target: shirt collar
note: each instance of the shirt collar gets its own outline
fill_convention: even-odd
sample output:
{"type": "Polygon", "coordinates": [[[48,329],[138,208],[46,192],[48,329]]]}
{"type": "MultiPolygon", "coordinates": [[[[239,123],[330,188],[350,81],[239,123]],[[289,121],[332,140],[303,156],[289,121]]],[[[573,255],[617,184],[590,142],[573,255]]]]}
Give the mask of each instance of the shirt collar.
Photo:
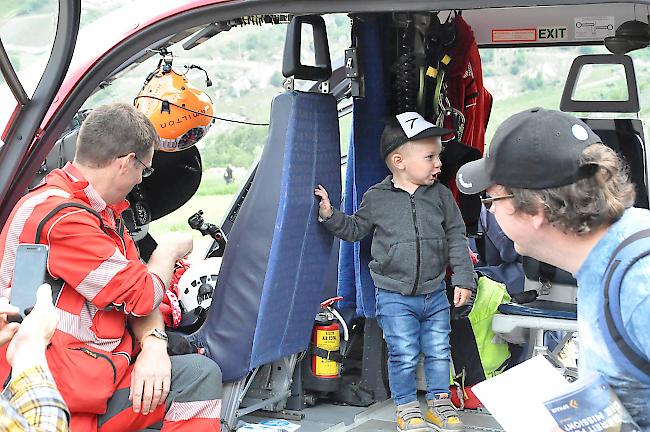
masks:
{"type": "MultiPolygon", "coordinates": [[[[386,182],[386,180],[388,180],[389,186],[390,189],[394,191],[401,191],[409,193],[407,191],[395,185],[393,175],[389,175],[382,183],[386,182]]],[[[411,195],[415,195],[419,190],[423,189],[427,189],[434,186],[437,182],[437,181],[430,185],[419,185],[416,189],[411,195]]]]}
{"type": "Polygon", "coordinates": [[[125,199],[118,203],[112,205],[108,205],[93,186],[85,179],[83,175],[75,165],[69,162],[62,169],[71,181],[73,185],[73,196],[89,203],[92,209],[102,213],[106,208],[110,208],[112,210],[118,215],[122,213],[125,209],[129,207],[129,202],[125,199]]]}

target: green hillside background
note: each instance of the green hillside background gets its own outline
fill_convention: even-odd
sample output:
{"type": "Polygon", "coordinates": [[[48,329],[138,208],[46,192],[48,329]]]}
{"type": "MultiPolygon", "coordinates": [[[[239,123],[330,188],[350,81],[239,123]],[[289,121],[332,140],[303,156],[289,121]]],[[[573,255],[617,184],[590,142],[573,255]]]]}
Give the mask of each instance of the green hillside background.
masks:
{"type": "MultiPolygon", "coordinates": [[[[222,33],[190,51],[183,50],[180,44],[173,48],[175,70],[184,71],[183,65],[197,64],[206,70],[213,84],[206,88],[204,72],[192,69],[186,74],[191,84],[206,91],[214,101],[216,120],[209,133],[199,144],[204,167],[203,179],[197,194],[179,210],[153,223],[149,229],[156,236],[171,231],[188,230],[187,218],[201,208],[210,222],[219,223],[237,190],[258,157],[266,139],[267,127],[237,124],[222,119],[268,124],[271,99],[282,90],[281,64],[286,25],[239,26],[222,33]],[[228,163],[235,168],[235,184],[225,184],[222,173],[228,163]]],[[[558,109],[564,82],[573,58],[578,54],[607,53],[602,46],[499,49],[481,49],[485,87],[495,96],[487,133],[487,143],[500,122],[511,114],[532,106],[558,109]]],[[[34,16],[42,18],[56,11],[56,2],[36,0],[3,0],[3,9],[0,13],[0,29],[6,29],[0,35],[17,70],[28,67],[34,54],[24,47],[24,35],[7,33],[10,24],[34,16]]],[[[83,108],[90,108],[112,101],[131,102],[141,89],[144,79],[157,65],[158,55],[123,73],[115,80],[107,83],[87,101],[83,108]]],[[[611,70],[594,70],[581,75],[581,95],[590,98],[620,99],[624,89],[619,78],[611,70]]],[[[84,0],[80,41],[87,42],[95,36],[92,31],[102,17],[118,6],[128,4],[129,0],[84,0]]],[[[350,42],[350,18],[343,14],[325,17],[332,59],[342,57],[350,42]]],[[[642,110],[640,117],[644,120],[650,119],[650,77],[646,71],[650,70],[650,51],[646,49],[631,53],[635,63],[642,110]]],[[[340,120],[342,154],[347,152],[351,115],[340,120]]],[[[32,28],[33,36],[48,29],[32,28]]]]}

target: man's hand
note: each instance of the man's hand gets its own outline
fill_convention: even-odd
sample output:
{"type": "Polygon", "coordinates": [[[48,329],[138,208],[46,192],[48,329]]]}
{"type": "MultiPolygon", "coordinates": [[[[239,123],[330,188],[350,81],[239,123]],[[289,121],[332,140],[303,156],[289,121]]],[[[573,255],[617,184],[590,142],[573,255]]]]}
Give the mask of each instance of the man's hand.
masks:
{"type": "Polygon", "coordinates": [[[158,276],[162,281],[165,287],[169,287],[172,277],[175,265],[177,261],[186,257],[192,250],[193,241],[191,233],[178,233],[165,236],[158,244],[156,248],[151,255],[147,263],[148,270],[158,276]]]}
{"type": "Polygon", "coordinates": [[[466,305],[470,299],[473,291],[467,288],[459,287],[454,287],[454,307],[460,307],[466,305]]]}
{"type": "Polygon", "coordinates": [[[4,297],[0,297],[0,346],[4,345],[11,340],[19,329],[19,323],[7,323],[7,315],[14,315],[19,313],[19,308],[9,304],[8,298],[4,297]]]}
{"type": "Polygon", "coordinates": [[[27,368],[37,364],[46,364],[45,359],[45,350],[50,339],[55,332],[58,319],[58,315],[52,301],[52,293],[50,285],[44,284],[38,288],[36,304],[30,314],[25,317],[16,332],[8,347],[6,356],[7,360],[13,367],[12,374],[16,375],[27,368]]]}
{"type": "Polygon", "coordinates": [[[146,337],[142,342],[142,349],[137,357],[131,377],[130,393],[129,398],[132,402],[134,412],[146,415],[155,410],[159,405],[164,403],[169,392],[171,379],[171,361],[167,353],[167,342],[153,337],[146,337]]]}
{"type": "Polygon", "coordinates": [[[328,192],[326,190],[323,186],[319,184],[313,193],[320,198],[319,209],[319,216],[323,219],[327,219],[332,216],[333,212],[331,204],[328,196],[328,192]]]}
{"type": "Polygon", "coordinates": [[[177,233],[166,235],[158,244],[155,251],[159,252],[168,253],[175,262],[188,256],[192,252],[193,246],[192,234],[183,232],[184,233],[177,233]]]}

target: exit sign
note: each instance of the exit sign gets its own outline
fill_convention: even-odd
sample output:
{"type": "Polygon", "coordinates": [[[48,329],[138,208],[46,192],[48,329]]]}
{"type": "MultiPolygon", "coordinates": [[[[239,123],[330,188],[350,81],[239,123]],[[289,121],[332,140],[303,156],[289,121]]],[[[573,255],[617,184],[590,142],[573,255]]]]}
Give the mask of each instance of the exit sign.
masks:
{"type": "Polygon", "coordinates": [[[540,27],[537,31],[538,41],[550,40],[554,41],[559,40],[567,40],[567,27],[540,27]]]}

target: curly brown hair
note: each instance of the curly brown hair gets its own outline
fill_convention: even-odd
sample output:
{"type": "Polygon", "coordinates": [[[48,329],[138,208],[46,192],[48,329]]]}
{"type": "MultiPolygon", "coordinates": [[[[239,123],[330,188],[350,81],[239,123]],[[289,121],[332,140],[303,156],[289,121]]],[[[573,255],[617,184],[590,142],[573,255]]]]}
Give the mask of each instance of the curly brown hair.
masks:
{"type": "Polygon", "coordinates": [[[615,151],[603,144],[597,143],[587,147],[581,154],[580,165],[591,165],[595,167],[593,175],[568,185],[553,188],[534,190],[535,189],[505,188],[513,197],[512,202],[515,210],[534,215],[541,207],[549,223],[574,234],[584,235],[599,227],[611,224],[620,218],[625,210],[633,205],[635,198],[635,189],[628,176],[628,167],[615,151]]]}

